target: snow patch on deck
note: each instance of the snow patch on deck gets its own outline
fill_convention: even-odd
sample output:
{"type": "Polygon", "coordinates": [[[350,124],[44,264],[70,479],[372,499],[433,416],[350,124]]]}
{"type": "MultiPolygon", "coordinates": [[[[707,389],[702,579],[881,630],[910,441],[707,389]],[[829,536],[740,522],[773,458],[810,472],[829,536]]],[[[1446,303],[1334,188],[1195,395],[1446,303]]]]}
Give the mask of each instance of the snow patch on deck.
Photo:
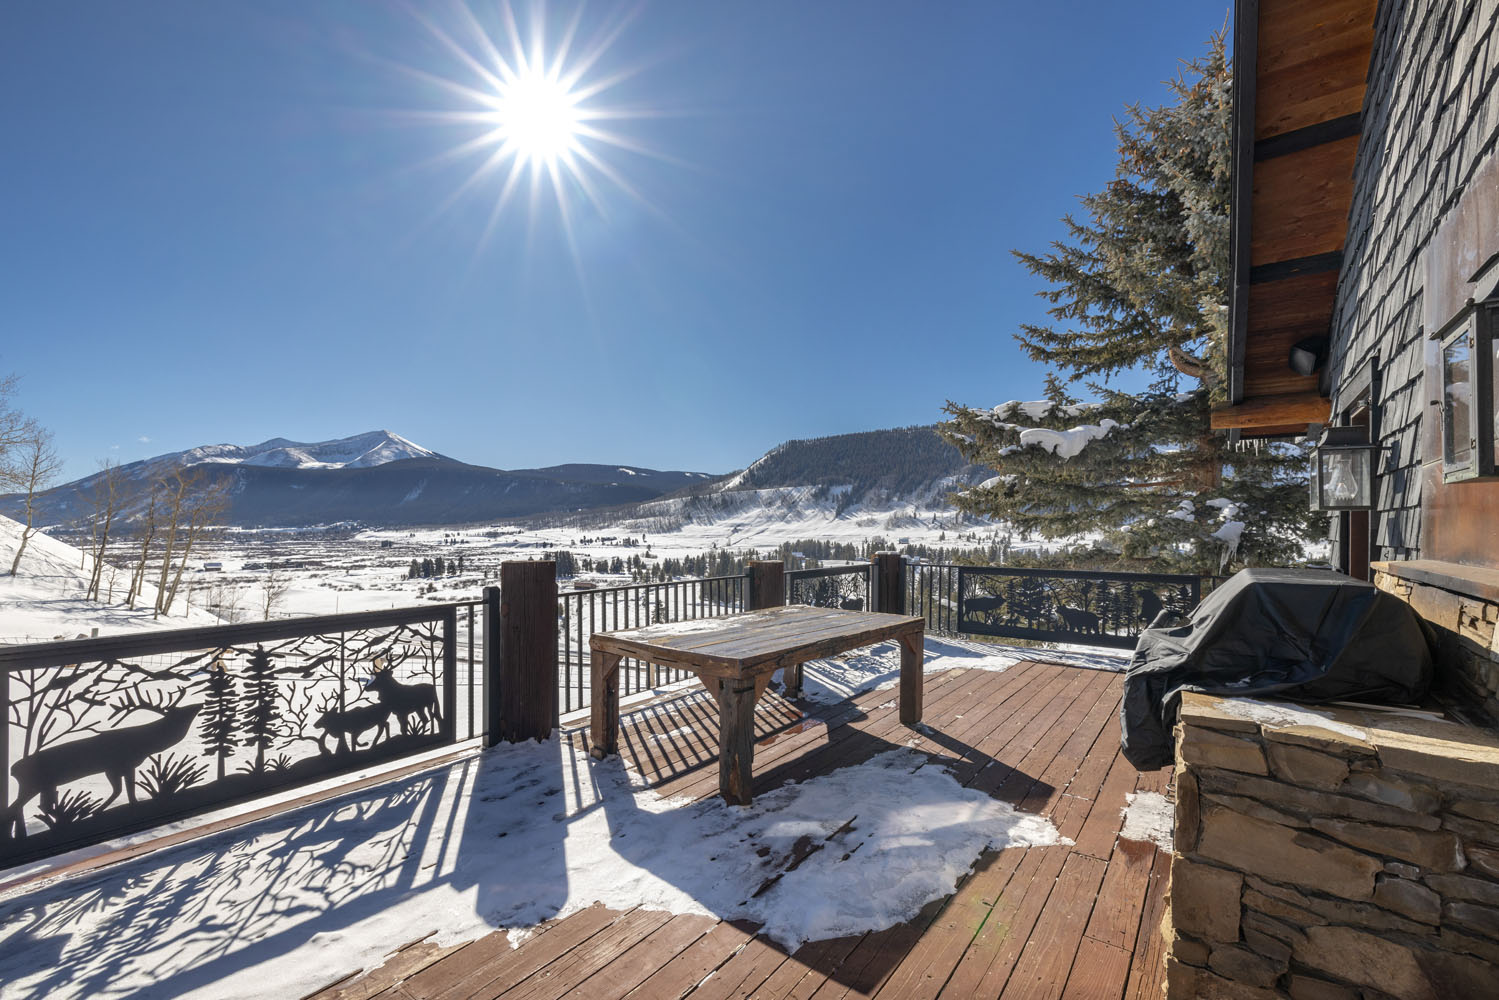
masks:
{"type": "Polygon", "coordinates": [[[1125,807],[1122,811],[1123,824],[1118,838],[1131,840],[1148,841],[1165,850],[1172,850],[1173,844],[1174,806],[1160,793],[1147,791],[1127,794],[1125,807]]]}

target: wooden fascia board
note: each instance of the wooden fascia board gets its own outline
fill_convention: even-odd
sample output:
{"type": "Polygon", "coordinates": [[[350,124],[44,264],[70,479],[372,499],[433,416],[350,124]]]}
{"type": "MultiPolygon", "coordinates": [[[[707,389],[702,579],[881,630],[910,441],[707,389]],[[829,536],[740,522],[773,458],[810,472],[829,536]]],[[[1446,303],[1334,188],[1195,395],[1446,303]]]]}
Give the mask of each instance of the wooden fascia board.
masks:
{"type": "Polygon", "coordinates": [[[1228,358],[1228,394],[1230,402],[1236,404],[1243,399],[1245,352],[1248,330],[1248,300],[1251,248],[1251,208],[1253,185],[1255,103],[1259,0],[1239,0],[1235,5],[1234,26],[1232,130],[1230,212],[1230,302],[1228,358]]]}

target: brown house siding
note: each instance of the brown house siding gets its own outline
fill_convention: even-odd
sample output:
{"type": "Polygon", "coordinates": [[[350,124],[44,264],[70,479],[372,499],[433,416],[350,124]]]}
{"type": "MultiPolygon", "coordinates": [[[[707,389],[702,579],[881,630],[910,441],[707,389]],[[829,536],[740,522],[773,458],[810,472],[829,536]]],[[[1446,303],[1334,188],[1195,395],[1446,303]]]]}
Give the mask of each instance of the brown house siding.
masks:
{"type": "Polygon", "coordinates": [[[1332,326],[1333,414],[1349,406],[1343,390],[1371,355],[1377,354],[1379,435],[1382,446],[1373,529],[1380,559],[1421,558],[1422,420],[1429,403],[1423,386],[1424,340],[1429,320],[1423,313],[1425,258],[1440,227],[1452,215],[1485,158],[1494,154],[1499,134],[1499,4],[1489,0],[1439,0],[1429,3],[1389,0],[1379,5],[1344,258],[1332,326]]]}

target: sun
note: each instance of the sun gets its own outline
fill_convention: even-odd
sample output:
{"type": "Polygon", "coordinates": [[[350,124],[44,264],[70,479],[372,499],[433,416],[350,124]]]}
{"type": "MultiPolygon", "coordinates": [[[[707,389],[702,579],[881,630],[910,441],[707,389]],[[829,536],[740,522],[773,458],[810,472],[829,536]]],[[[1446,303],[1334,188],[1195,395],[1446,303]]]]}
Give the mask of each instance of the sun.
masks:
{"type": "Polygon", "coordinates": [[[512,146],[516,156],[534,166],[551,167],[560,159],[576,152],[581,121],[577,107],[579,99],[558,80],[538,71],[530,69],[507,83],[496,96],[497,106],[493,113],[495,131],[492,137],[500,146],[512,146]]]}
{"type": "Polygon", "coordinates": [[[395,67],[451,100],[449,106],[414,113],[418,120],[460,130],[458,138],[420,166],[438,166],[466,160],[472,167],[434,213],[439,214],[472,197],[492,198],[479,246],[486,245],[515,195],[528,189],[532,222],[547,191],[558,210],[568,242],[577,258],[573,229],[578,208],[585,202],[603,219],[609,216],[608,196],[616,191],[655,212],[614,161],[621,153],[672,161],[618,128],[622,121],[660,116],[661,110],[638,106],[610,106],[608,92],[636,74],[639,67],[605,70],[610,52],[634,14],[605,18],[585,40],[582,5],[551,39],[546,24],[547,7],[538,2],[529,5],[529,17],[519,18],[508,0],[474,10],[463,1],[452,6],[451,24],[440,24],[418,8],[411,10],[450,61],[443,68],[395,67]]]}

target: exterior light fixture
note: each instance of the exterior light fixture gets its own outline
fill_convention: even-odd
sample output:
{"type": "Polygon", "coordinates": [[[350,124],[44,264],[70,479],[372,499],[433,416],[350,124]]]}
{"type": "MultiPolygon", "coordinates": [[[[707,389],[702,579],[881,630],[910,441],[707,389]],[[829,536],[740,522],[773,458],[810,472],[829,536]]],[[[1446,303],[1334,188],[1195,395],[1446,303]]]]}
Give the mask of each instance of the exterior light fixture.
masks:
{"type": "Polygon", "coordinates": [[[1288,358],[1288,367],[1297,374],[1303,376],[1312,376],[1322,369],[1326,361],[1329,345],[1329,338],[1324,336],[1306,338],[1297,342],[1290,350],[1288,358]]]}
{"type": "Polygon", "coordinates": [[[1482,302],[1471,302],[1432,338],[1440,342],[1439,363],[1441,396],[1432,402],[1440,407],[1443,480],[1448,483],[1495,476],[1499,447],[1496,381],[1499,377],[1499,335],[1499,297],[1482,302]]]}
{"type": "Polygon", "coordinates": [[[1368,428],[1363,426],[1337,426],[1328,428],[1314,453],[1311,471],[1312,509],[1327,511],[1368,510],[1374,507],[1374,475],[1376,446],[1369,441],[1368,428]]]}

